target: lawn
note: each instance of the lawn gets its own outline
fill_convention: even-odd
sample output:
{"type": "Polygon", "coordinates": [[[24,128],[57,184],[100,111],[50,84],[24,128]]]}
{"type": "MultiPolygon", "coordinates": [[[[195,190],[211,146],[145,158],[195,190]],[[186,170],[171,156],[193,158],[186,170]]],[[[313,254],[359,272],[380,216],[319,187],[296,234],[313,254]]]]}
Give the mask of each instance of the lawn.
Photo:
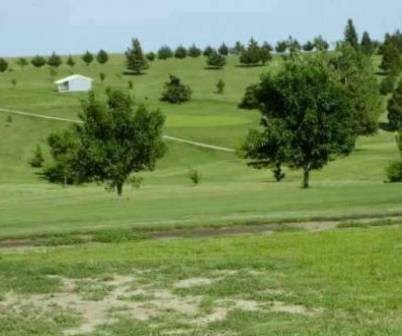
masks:
{"type": "Polygon", "coordinates": [[[260,335],[381,336],[399,336],[402,332],[402,227],[394,226],[362,229],[340,229],[318,233],[296,232],[284,232],[267,235],[197,239],[151,240],[103,244],[91,244],[68,247],[0,250],[0,336],[47,335],[129,336],[158,335],[229,335],[256,336],[260,335]]]}
{"type": "MultiPolygon", "coordinates": [[[[283,183],[275,183],[270,172],[251,169],[233,153],[221,152],[168,141],[168,153],[159,163],[155,171],[140,174],[144,179],[140,190],[126,186],[124,199],[118,201],[114,194],[106,192],[102,186],[92,185],[67,188],[49,184],[41,179],[39,171],[31,168],[27,163],[36,144],[41,144],[44,150],[46,137],[51,131],[68,126],[65,122],[46,120],[0,113],[1,138],[0,143],[0,237],[56,233],[94,231],[107,228],[121,228],[140,229],[227,225],[292,220],[323,219],[398,214],[402,212],[402,185],[384,183],[386,178],[384,170],[390,161],[398,157],[393,134],[381,131],[376,136],[360,138],[352,156],[334,161],[322,170],[312,174],[312,190],[300,189],[301,173],[297,171],[287,171],[287,177],[283,183]],[[198,169],[201,175],[201,184],[193,187],[188,176],[189,169],[198,169]]],[[[265,67],[242,68],[235,57],[231,57],[225,70],[206,70],[204,58],[195,59],[156,61],[143,76],[123,76],[124,58],[120,55],[114,55],[106,66],[94,64],[89,67],[80,63],[73,71],[95,78],[95,91],[102,96],[107,85],[126,87],[128,79],[134,82],[133,92],[138,102],[161,109],[167,118],[165,134],[182,138],[236,149],[242,142],[249,128],[258,126],[258,111],[241,111],[237,107],[247,85],[257,81],[261,73],[272,69],[279,63],[278,58],[265,67]],[[177,75],[194,90],[193,101],[180,105],[170,105],[159,101],[161,90],[170,73],[177,75]],[[227,89],[223,96],[215,93],[215,84],[221,78],[225,80],[227,89]],[[105,85],[99,82],[99,72],[106,73],[105,85]]],[[[80,101],[86,95],[78,94],[58,94],[54,89],[48,69],[20,68],[12,64],[13,71],[1,74],[0,89],[1,107],[72,119],[76,119],[80,109],[80,101]],[[11,81],[14,77],[17,81],[16,89],[11,87],[11,81]]],[[[57,79],[69,74],[70,70],[65,65],[58,70],[57,79]]]]}

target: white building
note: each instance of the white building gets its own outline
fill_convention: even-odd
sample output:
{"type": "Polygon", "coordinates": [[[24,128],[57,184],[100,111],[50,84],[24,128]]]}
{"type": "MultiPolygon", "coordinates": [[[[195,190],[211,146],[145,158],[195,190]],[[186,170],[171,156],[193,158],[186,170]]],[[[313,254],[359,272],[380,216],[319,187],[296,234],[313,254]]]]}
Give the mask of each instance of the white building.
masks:
{"type": "Polygon", "coordinates": [[[54,83],[57,87],[57,90],[62,93],[67,92],[86,92],[91,90],[92,88],[92,83],[94,81],[90,78],[80,75],[73,75],[68,77],[67,77],[54,82],[54,83]]]}

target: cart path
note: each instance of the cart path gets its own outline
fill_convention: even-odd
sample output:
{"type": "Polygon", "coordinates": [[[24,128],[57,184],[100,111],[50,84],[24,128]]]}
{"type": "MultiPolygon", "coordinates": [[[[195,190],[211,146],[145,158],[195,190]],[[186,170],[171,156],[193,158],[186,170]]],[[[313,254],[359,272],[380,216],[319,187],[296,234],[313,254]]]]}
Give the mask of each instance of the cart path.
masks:
{"type": "MultiPolygon", "coordinates": [[[[64,122],[75,123],[81,123],[81,121],[79,120],[51,116],[28,112],[3,108],[0,108],[0,112],[18,115],[28,117],[38,118],[42,119],[58,121],[64,122]]],[[[179,142],[182,143],[197,147],[202,148],[233,153],[236,151],[230,148],[203,143],[189,140],[175,137],[167,135],[164,135],[164,138],[169,141],[179,142]]]]}

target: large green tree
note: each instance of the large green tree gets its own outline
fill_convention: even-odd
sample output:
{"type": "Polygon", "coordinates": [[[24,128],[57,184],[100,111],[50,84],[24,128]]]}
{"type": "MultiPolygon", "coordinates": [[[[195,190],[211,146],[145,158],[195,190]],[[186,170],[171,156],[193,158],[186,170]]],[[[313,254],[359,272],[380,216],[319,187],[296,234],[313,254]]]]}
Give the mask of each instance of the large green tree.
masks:
{"type": "Polygon", "coordinates": [[[402,133],[402,79],[399,83],[392,96],[388,103],[388,114],[389,126],[392,131],[401,131],[402,133]]]}
{"type": "Polygon", "coordinates": [[[341,83],[345,86],[353,104],[357,122],[355,125],[357,134],[362,135],[368,135],[373,134],[377,131],[378,125],[378,120],[383,110],[378,81],[375,75],[375,70],[373,67],[370,57],[364,54],[360,51],[354,48],[348,43],[341,43],[338,47],[337,51],[332,61],[332,63],[338,72],[341,83]]]}
{"type": "Polygon", "coordinates": [[[262,116],[260,130],[251,131],[243,148],[244,156],[256,165],[260,162],[266,166],[277,167],[283,165],[303,170],[303,187],[308,189],[311,170],[323,168],[330,161],[339,156],[349,155],[354,148],[357,135],[355,131],[355,113],[345,86],[340,83],[336,72],[329,66],[325,57],[320,54],[313,57],[305,58],[298,56],[290,57],[277,72],[264,75],[256,89],[256,97],[262,116]]]}
{"type": "Polygon", "coordinates": [[[148,63],[144,54],[139,40],[137,39],[133,39],[132,42],[132,47],[127,49],[126,54],[125,52],[126,58],[127,69],[131,72],[138,75],[142,73],[143,71],[149,67],[148,63]]]}

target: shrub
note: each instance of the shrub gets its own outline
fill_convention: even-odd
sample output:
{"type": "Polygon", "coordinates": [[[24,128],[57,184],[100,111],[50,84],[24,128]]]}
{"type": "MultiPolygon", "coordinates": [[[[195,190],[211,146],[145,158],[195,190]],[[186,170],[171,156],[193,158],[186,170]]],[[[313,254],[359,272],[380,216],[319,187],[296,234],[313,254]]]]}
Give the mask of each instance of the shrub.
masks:
{"type": "Polygon", "coordinates": [[[188,173],[188,176],[191,181],[194,185],[198,185],[200,183],[201,177],[201,176],[198,170],[194,169],[190,169],[188,173]]]}
{"type": "Polygon", "coordinates": [[[391,75],[389,75],[382,80],[380,87],[380,93],[383,95],[387,95],[393,92],[395,86],[396,78],[395,76],[391,75]]]}
{"type": "Polygon", "coordinates": [[[247,88],[245,94],[242,100],[238,106],[239,108],[244,109],[254,109],[258,108],[258,101],[256,97],[256,93],[259,86],[255,84],[248,87],[247,88]]]}
{"type": "Polygon", "coordinates": [[[221,69],[226,63],[226,57],[219,53],[214,50],[214,51],[209,54],[207,58],[207,64],[209,68],[216,69],[221,69]]]}
{"type": "Polygon", "coordinates": [[[5,72],[8,68],[8,63],[4,58],[0,58],[0,72],[5,72]]]}
{"type": "Polygon", "coordinates": [[[38,55],[34,57],[31,61],[31,63],[34,67],[39,68],[44,67],[42,66],[46,65],[46,59],[43,57],[38,55]]]}
{"type": "Polygon", "coordinates": [[[192,91],[190,87],[181,83],[181,81],[177,76],[170,75],[169,81],[165,83],[165,89],[160,100],[172,103],[182,103],[190,100],[191,98],[192,91]]]}
{"type": "Polygon", "coordinates": [[[132,80],[128,80],[127,84],[128,82],[128,87],[131,91],[134,87],[134,84],[132,80]]]}
{"type": "Polygon", "coordinates": [[[61,57],[54,52],[53,52],[51,56],[48,58],[47,63],[49,66],[57,68],[58,67],[62,64],[62,60],[61,57]]]}
{"type": "Polygon", "coordinates": [[[147,60],[152,62],[155,61],[156,57],[156,54],[153,52],[148,52],[146,55],[147,60]]]}
{"type": "Polygon", "coordinates": [[[105,73],[101,72],[100,74],[99,72],[99,77],[101,82],[103,83],[105,81],[106,77],[105,73]]]}
{"type": "Polygon", "coordinates": [[[398,160],[400,161],[395,161],[393,162],[387,167],[386,172],[388,179],[389,182],[394,183],[398,182],[402,182],[402,160],[398,160]]]}
{"type": "Polygon", "coordinates": [[[216,85],[218,95],[219,94],[223,94],[225,89],[225,83],[222,79],[218,81],[216,85]]]}
{"type": "Polygon", "coordinates": [[[133,176],[128,181],[132,188],[136,189],[140,189],[141,186],[143,182],[143,177],[133,176]]]}
{"type": "Polygon", "coordinates": [[[180,46],[176,49],[174,57],[178,59],[183,59],[187,57],[187,49],[182,46],[180,46]]]}
{"type": "Polygon", "coordinates": [[[195,58],[201,56],[202,52],[201,49],[200,49],[194,44],[189,48],[188,52],[188,56],[195,58]]]}
{"type": "Polygon", "coordinates": [[[14,89],[16,87],[18,82],[17,81],[16,79],[12,79],[11,82],[11,83],[14,89]]]}
{"type": "Polygon", "coordinates": [[[30,167],[38,168],[42,167],[44,162],[44,159],[41,148],[39,145],[37,145],[34,152],[33,157],[30,159],[29,164],[32,166],[30,167]]]}
{"type": "Polygon", "coordinates": [[[158,59],[162,60],[166,60],[166,59],[174,57],[173,56],[173,52],[170,47],[166,46],[162,46],[158,51],[158,59]]]}

